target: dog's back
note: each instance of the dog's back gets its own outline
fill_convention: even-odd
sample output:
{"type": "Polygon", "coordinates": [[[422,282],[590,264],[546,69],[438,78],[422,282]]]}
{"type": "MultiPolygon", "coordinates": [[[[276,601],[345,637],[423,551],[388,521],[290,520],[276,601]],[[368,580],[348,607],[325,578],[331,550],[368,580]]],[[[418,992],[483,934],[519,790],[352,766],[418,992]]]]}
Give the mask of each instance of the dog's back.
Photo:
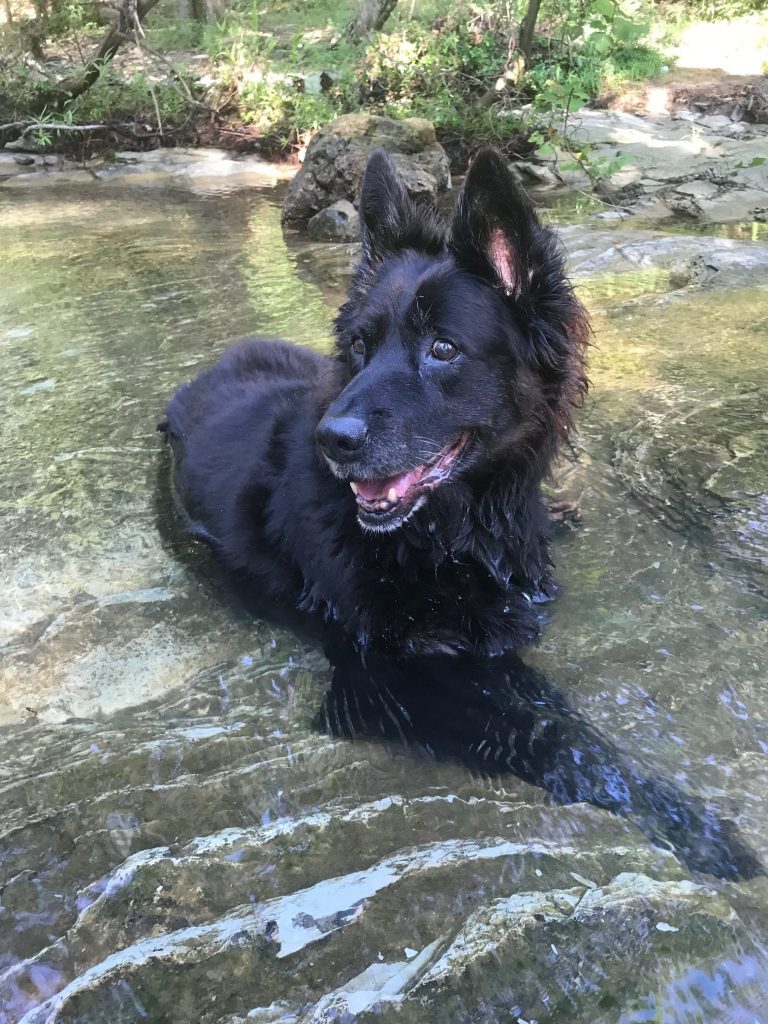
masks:
{"type": "Polygon", "coordinates": [[[164,432],[174,451],[174,490],[178,504],[192,532],[219,546],[227,530],[227,507],[241,494],[248,480],[271,479],[283,466],[277,450],[289,441],[284,435],[301,426],[302,417],[307,419],[307,432],[312,433],[315,408],[333,376],[333,364],[329,358],[274,338],[247,338],[230,347],[214,365],[179,388],[174,394],[159,429],[164,432]]]}
{"type": "Polygon", "coordinates": [[[166,417],[161,427],[175,443],[189,437],[200,427],[207,429],[213,419],[234,407],[243,410],[270,401],[278,394],[309,386],[328,373],[328,359],[310,350],[291,345],[275,338],[246,338],[228,348],[216,363],[192,380],[182,385],[174,394],[166,410],[166,417]]]}

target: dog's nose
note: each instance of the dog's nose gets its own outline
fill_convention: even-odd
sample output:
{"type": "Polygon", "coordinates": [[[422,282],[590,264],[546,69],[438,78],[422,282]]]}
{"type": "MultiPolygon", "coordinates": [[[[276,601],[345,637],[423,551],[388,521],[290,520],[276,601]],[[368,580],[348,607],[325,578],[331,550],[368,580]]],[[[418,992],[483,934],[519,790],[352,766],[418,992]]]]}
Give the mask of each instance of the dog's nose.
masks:
{"type": "Polygon", "coordinates": [[[351,416],[340,416],[330,417],[326,416],[321,421],[316,430],[316,436],[319,444],[326,455],[334,461],[339,462],[352,461],[359,453],[367,437],[367,428],[364,420],[351,416]]]}

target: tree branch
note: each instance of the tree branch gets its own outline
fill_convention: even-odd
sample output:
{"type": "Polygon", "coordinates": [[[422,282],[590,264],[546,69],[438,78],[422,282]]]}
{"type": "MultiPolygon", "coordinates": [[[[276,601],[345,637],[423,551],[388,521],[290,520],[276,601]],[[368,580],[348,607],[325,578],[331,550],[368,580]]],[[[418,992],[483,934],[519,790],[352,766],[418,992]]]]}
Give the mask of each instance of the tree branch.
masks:
{"type": "Polygon", "coordinates": [[[133,34],[141,31],[141,23],[147,15],[157,4],[160,0],[124,0],[118,15],[80,71],[73,75],[57,83],[51,91],[44,91],[30,108],[30,113],[38,115],[45,111],[58,112],[62,110],[66,103],[86,92],[98,79],[104,67],[114,56],[125,41],[133,38],[133,34]]]}

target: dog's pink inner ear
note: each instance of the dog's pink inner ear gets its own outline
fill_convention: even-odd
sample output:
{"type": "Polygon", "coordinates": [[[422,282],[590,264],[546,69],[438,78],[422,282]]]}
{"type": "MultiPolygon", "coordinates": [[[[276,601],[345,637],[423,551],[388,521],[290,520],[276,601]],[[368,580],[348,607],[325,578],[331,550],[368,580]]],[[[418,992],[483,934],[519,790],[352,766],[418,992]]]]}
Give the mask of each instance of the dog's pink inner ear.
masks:
{"type": "Polygon", "coordinates": [[[518,274],[513,250],[509,239],[500,228],[494,228],[490,234],[488,242],[488,256],[497,274],[506,293],[510,295],[516,290],[518,282],[518,274]]]}

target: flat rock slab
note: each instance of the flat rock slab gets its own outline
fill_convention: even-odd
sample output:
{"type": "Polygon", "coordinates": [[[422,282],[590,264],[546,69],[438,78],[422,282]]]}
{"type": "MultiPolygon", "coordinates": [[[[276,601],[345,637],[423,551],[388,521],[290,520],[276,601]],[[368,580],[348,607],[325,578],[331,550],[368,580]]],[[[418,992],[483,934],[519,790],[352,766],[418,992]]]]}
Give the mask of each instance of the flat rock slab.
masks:
{"type": "Polygon", "coordinates": [[[566,226],[557,230],[569,254],[570,273],[576,280],[611,273],[630,273],[654,269],[668,271],[676,277],[675,288],[690,285],[709,288],[730,288],[768,286],[768,246],[729,239],[695,235],[665,235],[637,230],[597,231],[577,226],[566,226]]]}
{"type": "MultiPolygon", "coordinates": [[[[703,235],[666,235],[658,232],[633,228],[623,224],[611,229],[574,225],[558,226],[556,230],[566,250],[570,275],[576,281],[595,279],[606,276],[623,275],[628,279],[633,275],[654,275],[653,290],[662,293],[677,292],[687,288],[719,290],[768,287],[768,248],[765,244],[703,235]]],[[[358,246],[318,243],[305,243],[298,255],[299,262],[312,277],[337,284],[350,278],[359,257],[358,246]]],[[[640,284],[635,294],[644,294],[649,290],[640,284]]]]}
{"type": "Polygon", "coordinates": [[[722,223],[759,219],[761,209],[768,205],[768,126],[733,122],[722,116],[699,117],[695,112],[680,111],[673,117],[640,116],[619,111],[588,110],[579,112],[576,138],[593,146],[592,159],[625,157],[624,166],[608,179],[609,190],[632,211],[649,220],[661,220],[682,215],[707,222],[722,223]]]}

